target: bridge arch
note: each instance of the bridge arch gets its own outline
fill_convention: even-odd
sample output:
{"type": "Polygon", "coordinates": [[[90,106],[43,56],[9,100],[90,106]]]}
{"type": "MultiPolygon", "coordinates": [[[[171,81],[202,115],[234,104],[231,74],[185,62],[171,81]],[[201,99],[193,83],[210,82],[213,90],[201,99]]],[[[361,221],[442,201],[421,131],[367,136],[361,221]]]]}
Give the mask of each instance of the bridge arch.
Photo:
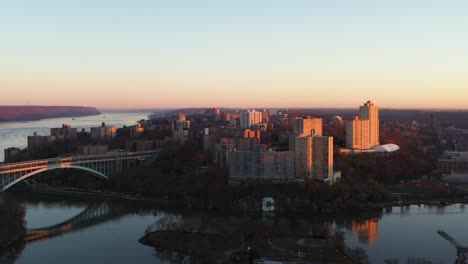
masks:
{"type": "Polygon", "coordinates": [[[128,213],[126,207],[119,207],[111,206],[106,202],[101,202],[103,203],[91,205],[76,215],[66,220],[54,225],[39,228],[29,229],[27,230],[27,234],[24,238],[26,242],[31,242],[47,238],[49,238],[72,232],[115,219],[125,215],[128,213]]]}
{"type": "Polygon", "coordinates": [[[8,184],[8,185],[4,186],[3,191],[5,191],[18,183],[35,175],[39,174],[43,172],[48,171],[59,169],[67,169],[65,168],[76,169],[81,170],[89,172],[94,176],[101,179],[108,181],[110,181],[110,178],[100,172],[90,168],[76,165],[66,164],[66,166],[62,165],[55,165],[44,168],[31,172],[20,177],[8,184]]]}

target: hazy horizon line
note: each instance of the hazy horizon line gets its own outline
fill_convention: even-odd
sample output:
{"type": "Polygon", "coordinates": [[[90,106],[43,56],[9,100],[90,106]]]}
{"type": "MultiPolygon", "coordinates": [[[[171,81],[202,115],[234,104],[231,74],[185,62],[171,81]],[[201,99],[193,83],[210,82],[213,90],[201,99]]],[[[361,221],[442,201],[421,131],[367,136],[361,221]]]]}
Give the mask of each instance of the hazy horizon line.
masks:
{"type": "MultiPolygon", "coordinates": [[[[150,111],[157,110],[166,110],[199,109],[209,109],[216,108],[223,109],[256,110],[263,109],[267,110],[271,109],[286,110],[295,110],[312,109],[349,110],[358,109],[360,105],[353,107],[310,107],[312,106],[286,107],[282,106],[278,107],[274,106],[252,107],[233,107],[217,106],[215,107],[211,106],[179,107],[112,107],[104,107],[84,105],[35,105],[27,105],[20,104],[16,105],[0,105],[0,107],[86,107],[95,108],[98,110],[134,110],[139,111],[146,110],[150,111]]],[[[423,108],[401,107],[387,107],[377,106],[382,110],[409,110],[432,111],[468,111],[468,107],[466,108],[454,108],[432,107],[423,108]]]]}

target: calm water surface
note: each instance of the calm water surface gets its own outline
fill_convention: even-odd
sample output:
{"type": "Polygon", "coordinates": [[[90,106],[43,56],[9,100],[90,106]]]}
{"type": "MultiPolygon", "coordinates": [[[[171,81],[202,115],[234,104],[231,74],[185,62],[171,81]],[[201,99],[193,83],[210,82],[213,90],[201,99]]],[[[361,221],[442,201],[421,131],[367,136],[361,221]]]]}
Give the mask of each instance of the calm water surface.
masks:
{"type": "Polygon", "coordinates": [[[412,263],[407,261],[413,259],[422,261],[413,263],[428,263],[421,260],[430,261],[433,263],[455,263],[456,257],[456,251],[454,247],[438,235],[436,231],[443,230],[464,245],[468,245],[468,230],[467,226],[468,212],[463,204],[458,204],[444,207],[426,206],[393,207],[391,211],[383,213],[381,218],[353,224],[351,227],[345,228],[347,244],[352,247],[359,247],[366,250],[372,263],[383,263],[387,259],[399,259],[401,263],[412,263]]]}
{"type": "MultiPolygon", "coordinates": [[[[395,207],[390,211],[375,214],[369,217],[342,217],[338,220],[305,220],[306,224],[332,226],[339,230],[344,232],[347,245],[351,248],[360,248],[367,252],[368,257],[371,263],[383,263],[388,259],[399,259],[401,263],[454,263],[456,256],[455,249],[446,241],[437,235],[436,231],[442,229],[446,231],[460,242],[468,246],[468,230],[465,225],[468,214],[464,205],[457,204],[441,208],[437,207],[413,206],[401,208],[395,207]],[[408,262],[416,259],[421,262],[408,262]]],[[[86,228],[71,232],[55,237],[26,244],[16,263],[48,263],[52,264],[67,263],[171,263],[170,254],[157,252],[153,249],[138,243],[138,239],[144,235],[146,229],[162,218],[173,217],[181,219],[194,217],[182,213],[153,209],[135,212],[134,208],[118,205],[110,205],[110,208],[124,208],[128,212],[86,228]]],[[[87,202],[36,201],[30,199],[22,201],[27,210],[27,219],[28,228],[42,228],[64,222],[96,204],[87,202]]],[[[294,229],[298,219],[283,217],[279,220],[259,217],[259,221],[266,221],[270,223],[286,221],[284,226],[294,229]]],[[[210,215],[203,213],[197,213],[196,217],[205,221],[209,221],[210,215]]]]}

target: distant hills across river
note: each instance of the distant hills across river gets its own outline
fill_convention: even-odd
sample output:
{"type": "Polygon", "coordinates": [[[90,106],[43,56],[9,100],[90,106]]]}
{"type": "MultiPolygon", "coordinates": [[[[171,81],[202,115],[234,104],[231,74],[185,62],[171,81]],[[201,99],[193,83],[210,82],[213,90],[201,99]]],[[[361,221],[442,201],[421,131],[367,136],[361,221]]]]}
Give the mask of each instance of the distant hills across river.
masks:
{"type": "Polygon", "coordinates": [[[84,116],[97,115],[101,114],[100,111],[93,107],[69,106],[0,106],[0,122],[19,121],[32,121],[50,118],[73,117],[79,117],[84,116]]]}

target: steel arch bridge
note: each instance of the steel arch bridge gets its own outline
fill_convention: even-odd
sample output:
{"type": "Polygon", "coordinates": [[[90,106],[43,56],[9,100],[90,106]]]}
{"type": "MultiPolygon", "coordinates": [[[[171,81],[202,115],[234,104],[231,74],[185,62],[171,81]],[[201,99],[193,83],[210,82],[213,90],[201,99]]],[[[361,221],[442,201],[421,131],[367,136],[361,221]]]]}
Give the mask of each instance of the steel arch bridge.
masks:
{"type": "Polygon", "coordinates": [[[7,190],[16,184],[37,174],[47,171],[58,169],[72,168],[86,171],[97,177],[108,181],[113,176],[122,172],[124,166],[133,167],[137,166],[138,162],[157,156],[160,150],[153,151],[131,152],[113,152],[105,154],[95,155],[82,155],[49,159],[6,164],[0,166],[0,192],[7,190]]]}
{"type": "Polygon", "coordinates": [[[118,208],[110,206],[106,203],[102,203],[100,204],[94,205],[87,208],[83,211],[77,215],[61,223],[54,225],[46,227],[33,229],[29,229],[24,239],[27,243],[47,238],[58,236],[69,233],[92,226],[114,219],[118,218],[127,214],[127,211],[123,208],[118,208]]]}

